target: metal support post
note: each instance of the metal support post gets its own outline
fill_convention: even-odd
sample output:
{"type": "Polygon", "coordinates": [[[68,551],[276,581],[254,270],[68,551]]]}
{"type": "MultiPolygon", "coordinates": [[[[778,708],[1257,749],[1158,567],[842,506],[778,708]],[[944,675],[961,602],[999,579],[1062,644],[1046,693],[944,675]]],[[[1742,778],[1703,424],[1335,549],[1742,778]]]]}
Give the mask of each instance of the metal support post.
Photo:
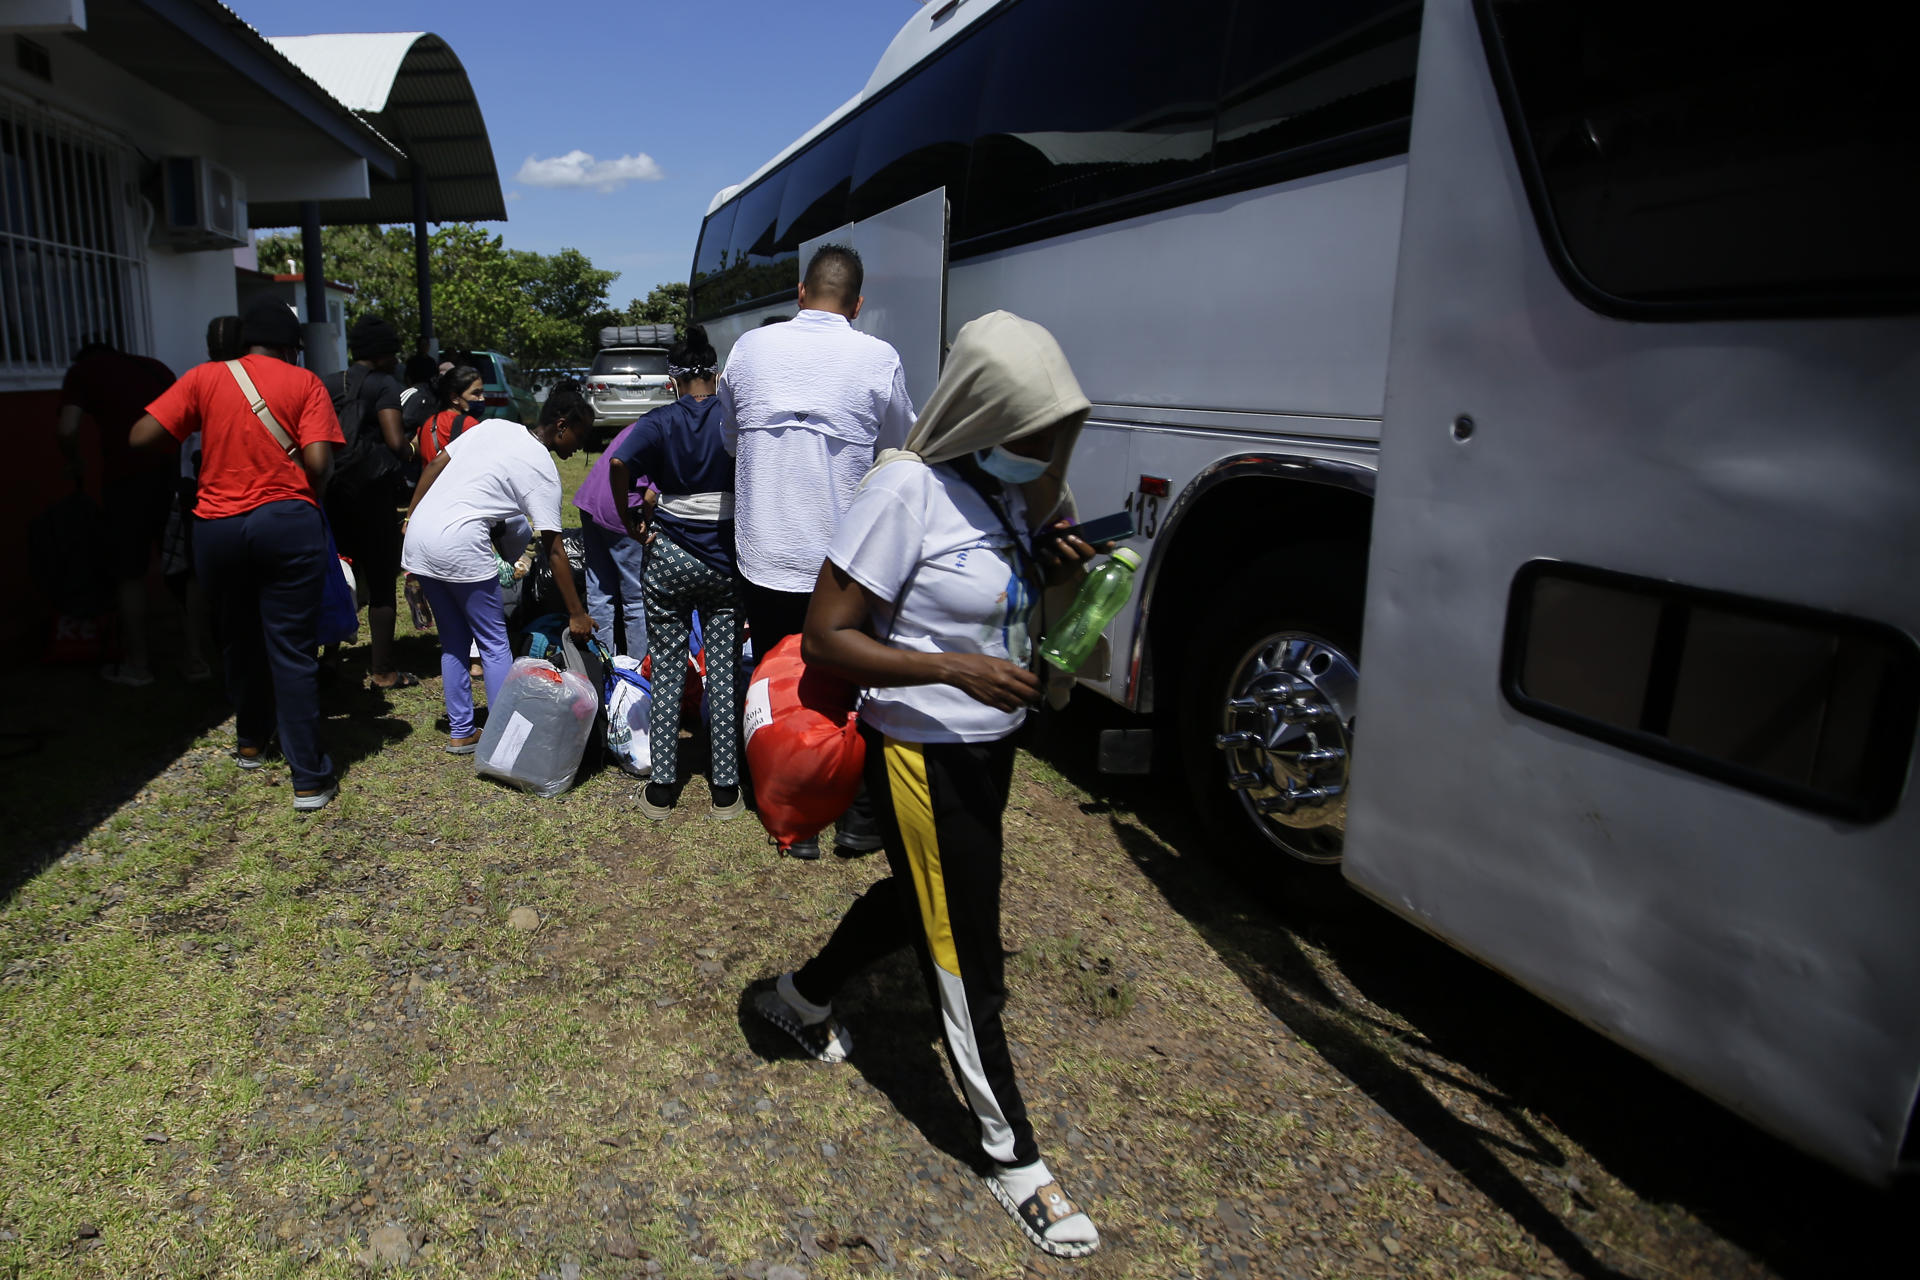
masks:
{"type": "Polygon", "coordinates": [[[430,245],[428,229],[429,208],[427,179],[420,159],[416,156],[411,161],[411,178],[413,202],[416,277],[420,331],[418,349],[421,353],[438,358],[439,346],[434,329],[432,309],[432,288],[430,272],[430,245]]]}
{"type": "Polygon", "coordinates": [[[301,236],[306,318],[304,333],[307,367],[322,375],[337,371],[344,365],[344,353],[338,350],[339,340],[329,317],[326,293],[319,205],[314,201],[302,202],[302,225],[301,236]]]}

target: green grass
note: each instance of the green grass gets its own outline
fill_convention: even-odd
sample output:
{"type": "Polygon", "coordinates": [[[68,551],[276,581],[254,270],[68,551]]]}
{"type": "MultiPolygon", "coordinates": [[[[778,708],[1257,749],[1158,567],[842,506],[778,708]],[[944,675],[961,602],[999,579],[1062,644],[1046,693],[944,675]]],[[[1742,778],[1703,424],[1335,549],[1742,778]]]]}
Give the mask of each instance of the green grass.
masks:
{"type": "MultiPolygon", "coordinates": [[[[530,1276],[576,1258],[590,1275],[642,1275],[645,1259],[614,1257],[608,1242],[624,1236],[671,1275],[714,1275],[704,1258],[792,1260],[803,1230],[828,1243],[804,1263],[816,1278],[868,1274],[875,1255],[858,1241],[882,1212],[897,1274],[1019,1277],[1036,1257],[957,1160],[916,1119],[962,1125],[917,974],[906,961],[853,982],[841,1004],[857,1033],[913,1057],[837,1071],[753,1051],[738,1016],[743,989],[803,960],[883,869],[882,859],[779,861],[753,819],[710,824],[699,783],[664,826],[638,815],[635,782],[610,772],[545,801],[483,783],[441,749],[435,684],[335,711],[325,730],[347,763],[340,800],[312,819],[291,812],[284,766],[243,774],[229,759],[216,701],[164,685],[129,694],[63,676],[36,690],[29,720],[120,727],[120,772],[63,748],[11,761],[4,807],[23,856],[54,858],[0,903],[0,1277],[354,1276],[370,1230],[391,1221],[426,1234],[411,1275],[530,1276]],[[532,934],[504,924],[520,905],[543,917],[532,934]]],[[[1456,1257],[1456,1274],[1542,1273],[1552,1258],[1494,1207],[1437,1218],[1429,1188],[1448,1171],[1396,1172],[1415,1145],[1377,1132],[1364,1097],[1280,1025],[1208,936],[1261,936],[1226,883],[1197,923],[1175,910],[1118,841],[1156,847],[1155,833],[1023,754],[1007,819],[1008,1033],[1024,1049],[1019,1075],[1048,1157],[1100,1223],[1108,1245],[1075,1275],[1167,1277],[1212,1267],[1195,1228],[1223,1201],[1276,1209],[1238,1249],[1296,1246],[1321,1230],[1319,1274],[1378,1274],[1367,1255],[1387,1221],[1409,1241],[1400,1259],[1456,1257]],[[1362,1195],[1327,1211],[1318,1187],[1350,1162],[1373,1171],[1362,1195]]],[[[1632,1197],[1589,1163],[1580,1166],[1613,1235],[1652,1257],[1665,1234],[1637,1228],[1632,1197]]],[[[402,636],[407,664],[434,671],[432,647],[402,636]]],[[[1706,1251],[1699,1273],[1733,1273],[1729,1253],[1706,1251]]],[[[590,461],[581,454],[561,467],[569,495],[590,461]]],[[[1354,1034],[1393,1040],[1358,1018],[1354,1034]]]]}

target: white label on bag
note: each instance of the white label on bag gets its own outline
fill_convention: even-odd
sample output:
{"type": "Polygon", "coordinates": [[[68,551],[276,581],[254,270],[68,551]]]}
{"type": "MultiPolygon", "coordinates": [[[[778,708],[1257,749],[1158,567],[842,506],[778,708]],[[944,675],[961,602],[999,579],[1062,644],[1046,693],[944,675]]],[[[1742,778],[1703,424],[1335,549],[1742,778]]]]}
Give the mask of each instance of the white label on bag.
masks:
{"type": "Polygon", "coordinates": [[[746,698],[743,719],[744,738],[749,741],[755,732],[771,723],[770,693],[768,680],[761,680],[751,684],[746,698]]]}
{"type": "Polygon", "coordinates": [[[532,722],[518,712],[513,712],[489,761],[490,767],[505,772],[511,772],[531,732],[532,722]]]}

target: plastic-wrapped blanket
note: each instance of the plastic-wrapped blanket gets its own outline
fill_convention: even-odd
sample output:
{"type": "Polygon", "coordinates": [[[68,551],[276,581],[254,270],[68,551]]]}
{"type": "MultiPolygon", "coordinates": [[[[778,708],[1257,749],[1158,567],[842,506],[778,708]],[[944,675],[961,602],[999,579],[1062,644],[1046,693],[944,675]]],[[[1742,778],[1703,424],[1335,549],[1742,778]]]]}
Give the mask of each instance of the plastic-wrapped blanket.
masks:
{"type": "Polygon", "coordinates": [[[561,671],[542,659],[521,658],[514,661],[496,704],[489,707],[488,720],[475,753],[476,774],[494,777],[543,797],[557,796],[572,784],[600,710],[600,694],[585,676],[575,671],[561,671]]]}

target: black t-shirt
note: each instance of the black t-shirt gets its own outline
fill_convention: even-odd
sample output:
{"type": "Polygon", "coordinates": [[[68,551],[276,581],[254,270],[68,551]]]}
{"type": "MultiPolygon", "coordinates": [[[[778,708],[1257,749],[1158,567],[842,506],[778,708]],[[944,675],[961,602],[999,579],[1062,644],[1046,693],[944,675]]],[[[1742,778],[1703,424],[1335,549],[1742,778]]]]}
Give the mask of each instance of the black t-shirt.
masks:
{"type": "Polygon", "coordinates": [[[378,413],[382,410],[400,410],[402,406],[401,398],[402,384],[391,374],[379,369],[368,369],[360,387],[360,397],[363,408],[362,421],[378,433],[378,413]]]}

